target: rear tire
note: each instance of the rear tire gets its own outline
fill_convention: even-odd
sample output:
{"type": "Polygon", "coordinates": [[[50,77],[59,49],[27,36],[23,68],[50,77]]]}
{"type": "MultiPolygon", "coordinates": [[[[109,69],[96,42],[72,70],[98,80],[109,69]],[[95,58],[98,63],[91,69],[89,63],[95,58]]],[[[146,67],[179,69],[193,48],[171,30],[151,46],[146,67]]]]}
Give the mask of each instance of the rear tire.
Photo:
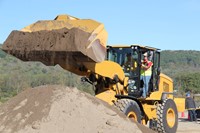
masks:
{"type": "Polygon", "coordinates": [[[120,99],[118,100],[113,104],[121,111],[129,118],[133,120],[139,122],[137,123],[141,123],[141,111],[138,104],[134,100],[126,99],[120,99]]]}
{"type": "Polygon", "coordinates": [[[167,99],[163,101],[163,103],[158,105],[157,112],[157,119],[158,117],[157,126],[157,131],[160,133],[176,133],[177,128],[178,124],[178,115],[177,108],[173,100],[171,99],[167,99]]]}

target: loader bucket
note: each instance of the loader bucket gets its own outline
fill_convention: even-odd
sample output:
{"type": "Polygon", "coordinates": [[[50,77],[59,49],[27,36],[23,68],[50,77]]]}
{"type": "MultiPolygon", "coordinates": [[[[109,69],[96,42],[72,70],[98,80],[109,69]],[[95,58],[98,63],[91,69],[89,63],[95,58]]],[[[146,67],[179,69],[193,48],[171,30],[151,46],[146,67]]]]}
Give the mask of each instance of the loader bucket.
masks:
{"type": "Polygon", "coordinates": [[[48,20],[38,21],[24,28],[19,31],[16,30],[12,31],[4,43],[2,47],[3,51],[4,51],[24,61],[39,61],[49,66],[58,64],[65,69],[69,70],[75,73],[80,74],[80,69],[84,69],[84,62],[101,62],[105,59],[106,53],[106,49],[107,33],[105,29],[104,30],[104,25],[96,21],[88,19],[80,19],[67,15],[59,15],[53,20],[48,20]]]}

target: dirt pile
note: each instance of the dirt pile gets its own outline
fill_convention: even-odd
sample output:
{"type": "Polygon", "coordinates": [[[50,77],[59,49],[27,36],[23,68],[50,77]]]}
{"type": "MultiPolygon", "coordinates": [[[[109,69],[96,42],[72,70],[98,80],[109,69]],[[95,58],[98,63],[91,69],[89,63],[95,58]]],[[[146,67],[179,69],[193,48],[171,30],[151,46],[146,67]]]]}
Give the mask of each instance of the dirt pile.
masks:
{"type": "Polygon", "coordinates": [[[85,93],[81,92],[75,88],[71,88],[60,86],[43,86],[35,88],[26,90],[7,102],[0,106],[0,132],[13,133],[13,132],[22,133],[67,133],[65,132],[74,133],[130,133],[151,132],[151,130],[145,127],[138,125],[124,117],[122,113],[108,105],[102,101],[96,98],[85,93]]]}

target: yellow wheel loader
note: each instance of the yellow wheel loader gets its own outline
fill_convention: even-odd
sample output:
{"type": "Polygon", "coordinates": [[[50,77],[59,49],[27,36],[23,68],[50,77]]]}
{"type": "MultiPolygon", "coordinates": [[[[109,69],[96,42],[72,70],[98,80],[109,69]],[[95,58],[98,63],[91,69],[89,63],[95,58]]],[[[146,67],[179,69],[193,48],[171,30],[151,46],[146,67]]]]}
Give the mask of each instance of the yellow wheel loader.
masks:
{"type": "Polygon", "coordinates": [[[85,19],[80,19],[67,15],[59,15],[53,20],[49,20],[39,21],[26,27],[19,31],[12,31],[4,43],[2,49],[6,52],[24,61],[39,61],[49,66],[58,64],[63,68],[78,75],[83,76],[82,80],[91,83],[95,90],[95,96],[111,105],[116,107],[126,115],[127,117],[145,125],[149,123],[150,128],[159,132],[175,133],[177,129],[178,117],[176,104],[173,99],[173,80],[160,72],[160,54],[159,49],[135,44],[136,45],[124,46],[106,46],[107,34],[102,24],[93,20],[85,19]],[[149,84],[149,90],[146,98],[142,98],[142,88],[145,86],[141,79],[141,62],[144,53],[147,53],[150,61],[153,62],[152,73],[149,84]],[[130,63],[125,65],[127,55],[130,55],[132,59],[130,63]]]}

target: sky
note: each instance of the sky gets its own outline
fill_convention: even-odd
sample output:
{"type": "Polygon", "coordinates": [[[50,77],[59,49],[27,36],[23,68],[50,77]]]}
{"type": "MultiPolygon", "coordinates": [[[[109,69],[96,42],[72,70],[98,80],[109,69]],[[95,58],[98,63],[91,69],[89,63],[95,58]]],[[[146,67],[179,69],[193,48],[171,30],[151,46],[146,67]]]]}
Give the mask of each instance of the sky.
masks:
{"type": "Polygon", "coordinates": [[[83,19],[92,19],[97,21],[103,23],[108,33],[108,45],[114,45],[119,44],[124,45],[139,44],[158,48],[162,50],[196,50],[200,51],[200,0],[101,0],[97,1],[87,0],[0,0],[0,43],[4,42],[12,30],[19,30],[28,25],[40,20],[51,20],[60,14],[67,14],[83,19]]]}

